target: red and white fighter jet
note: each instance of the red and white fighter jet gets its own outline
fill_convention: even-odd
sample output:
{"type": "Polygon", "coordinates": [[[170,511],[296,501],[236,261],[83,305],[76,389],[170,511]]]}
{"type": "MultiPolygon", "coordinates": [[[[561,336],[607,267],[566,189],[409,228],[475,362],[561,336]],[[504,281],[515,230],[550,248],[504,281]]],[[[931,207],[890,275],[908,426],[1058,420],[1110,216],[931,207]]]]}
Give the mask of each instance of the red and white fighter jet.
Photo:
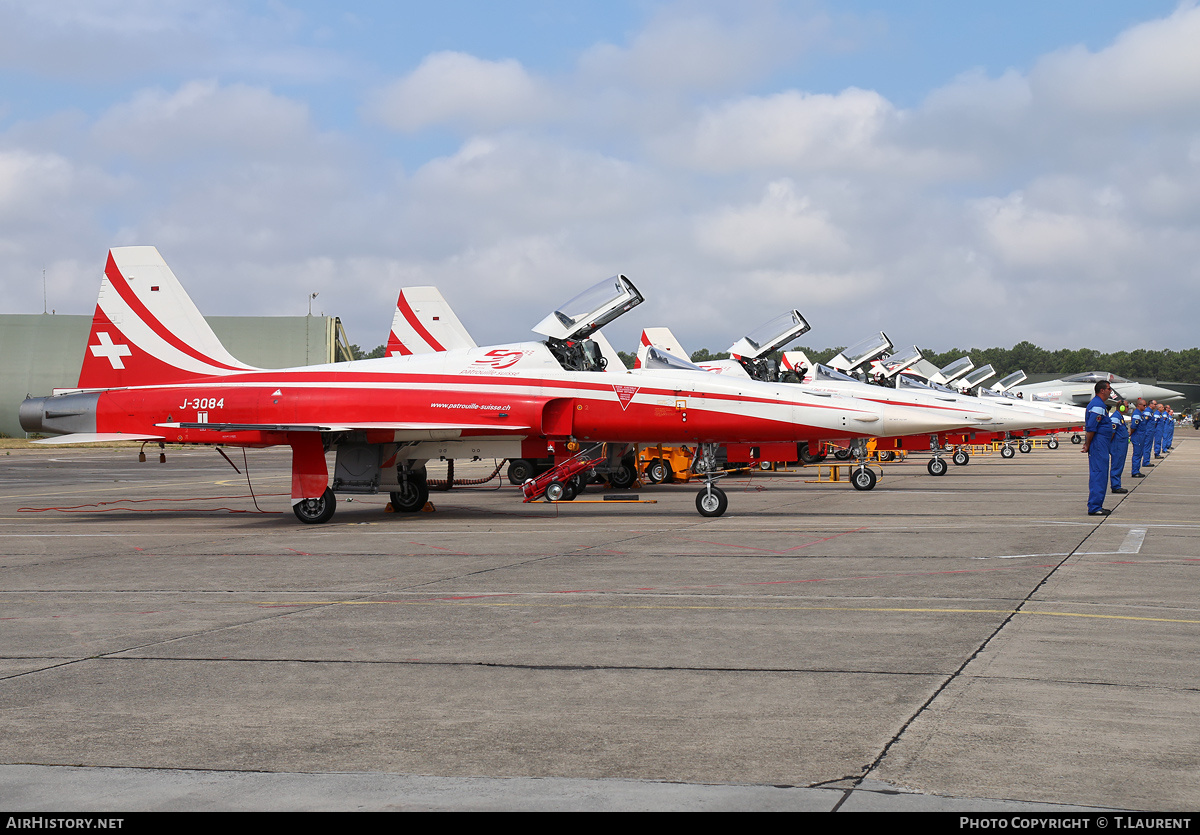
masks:
{"type": "MultiPolygon", "coordinates": [[[[292,447],[292,505],[301,522],[320,523],[333,517],[336,493],[391,492],[395,509],[410,512],[423,508],[428,495],[422,464],[431,457],[502,457],[574,441],[669,442],[709,445],[727,441],[806,441],[937,432],[951,427],[945,419],[904,408],[845,398],[836,401],[806,394],[797,387],[669,370],[645,371],[636,376],[599,374],[601,353],[588,336],[641,301],[641,295],[624,275],[606,280],[553,313],[535,327],[543,341],[276,370],[258,369],[237,361],[223,348],[155,247],[123,247],[109,253],[78,388],[24,401],[19,414],[25,431],[64,435],[62,442],[130,439],[204,445],[292,447]],[[338,450],[331,484],[325,449],[338,450]]],[[[696,500],[703,515],[721,515],[728,503],[710,480],[696,500]]]]}

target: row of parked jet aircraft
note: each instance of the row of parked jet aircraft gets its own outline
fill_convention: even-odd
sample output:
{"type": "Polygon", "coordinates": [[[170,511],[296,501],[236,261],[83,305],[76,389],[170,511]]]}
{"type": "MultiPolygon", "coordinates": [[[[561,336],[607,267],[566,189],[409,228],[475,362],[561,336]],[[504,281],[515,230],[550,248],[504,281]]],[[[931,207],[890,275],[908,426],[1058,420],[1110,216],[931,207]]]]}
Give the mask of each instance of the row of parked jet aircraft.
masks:
{"type": "Polygon", "coordinates": [[[696,451],[692,468],[705,479],[695,503],[705,517],[724,514],[728,498],[716,485],[718,448],[738,449],[755,460],[793,460],[830,442],[851,449],[861,463],[853,478],[856,488],[869,489],[876,477],[865,465],[867,439],[876,438],[879,449],[931,449],[930,473],[944,474],[943,448],[995,440],[1007,441],[1079,427],[1083,411],[1061,392],[1057,402],[1013,395],[1019,372],[984,390],[991,368],[973,369],[967,357],[940,370],[925,362],[916,348],[894,354],[884,333],[848,349],[825,366],[811,363],[800,352],[784,352],[781,366],[767,357],[810,328],[797,310],[787,311],[732,345],[730,360],[695,365],[666,329],[646,329],[635,369],[628,372],[599,330],[643,301],[632,281],[621,275],[602,281],[550,314],[533,328],[542,340],[478,347],[435,288],[409,288],[401,292],[385,358],[285,369],[260,369],[243,364],[225,350],[154,246],[110,249],[77,388],[25,400],[19,414],[25,431],[54,435],[48,442],[132,440],[249,447],[290,446],[292,453],[291,495],[295,516],[304,523],[324,523],[334,515],[337,493],[390,493],[394,510],[415,513],[429,499],[424,463],[431,459],[568,459],[576,449],[605,446],[593,468],[615,481],[632,466],[631,451],[636,444],[687,444],[696,451]],[[334,478],[330,480],[325,453],[336,449],[334,478]]]}

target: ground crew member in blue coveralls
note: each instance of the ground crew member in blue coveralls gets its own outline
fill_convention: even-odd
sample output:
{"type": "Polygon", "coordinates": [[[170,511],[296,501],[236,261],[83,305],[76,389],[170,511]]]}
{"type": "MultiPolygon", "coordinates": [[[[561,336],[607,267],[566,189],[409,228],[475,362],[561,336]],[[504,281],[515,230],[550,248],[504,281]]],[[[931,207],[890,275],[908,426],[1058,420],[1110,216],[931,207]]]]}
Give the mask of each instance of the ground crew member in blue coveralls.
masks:
{"type": "Polygon", "coordinates": [[[1113,427],[1113,434],[1110,451],[1111,461],[1111,492],[1115,494],[1123,494],[1129,491],[1122,486],[1122,474],[1129,447],[1129,432],[1125,422],[1125,411],[1130,408],[1126,400],[1118,400],[1110,416],[1113,427]]]}
{"type": "Polygon", "coordinates": [[[1143,412],[1143,431],[1147,432],[1143,444],[1143,458],[1142,469],[1150,468],[1156,466],[1150,462],[1152,453],[1154,436],[1156,424],[1156,419],[1155,421],[1157,402],[1152,400],[1143,412]]]}
{"type": "Polygon", "coordinates": [[[1144,449],[1144,443],[1146,436],[1146,428],[1144,416],[1145,401],[1140,397],[1131,412],[1131,421],[1130,436],[1133,448],[1133,458],[1131,466],[1131,478],[1144,478],[1145,474],[1141,472],[1141,468],[1144,449]]]}
{"type": "Polygon", "coordinates": [[[1171,408],[1167,406],[1166,411],[1168,418],[1165,439],[1165,448],[1169,450],[1173,448],[1173,436],[1177,421],[1175,414],[1171,408]]]}
{"type": "Polygon", "coordinates": [[[1154,457],[1158,459],[1162,458],[1163,441],[1166,431],[1167,417],[1164,404],[1158,404],[1155,422],[1154,457]]]}
{"type": "Polygon", "coordinates": [[[1111,512],[1103,506],[1111,470],[1110,450],[1113,431],[1113,426],[1107,412],[1106,401],[1112,388],[1106,380],[1095,383],[1095,395],[1086,407],[1085,422],[1085,437],[1081,451],[1088,455],[1089,465],[1089,490],[1087,508],[1089,515],[1107,516],[1111,512]]]}

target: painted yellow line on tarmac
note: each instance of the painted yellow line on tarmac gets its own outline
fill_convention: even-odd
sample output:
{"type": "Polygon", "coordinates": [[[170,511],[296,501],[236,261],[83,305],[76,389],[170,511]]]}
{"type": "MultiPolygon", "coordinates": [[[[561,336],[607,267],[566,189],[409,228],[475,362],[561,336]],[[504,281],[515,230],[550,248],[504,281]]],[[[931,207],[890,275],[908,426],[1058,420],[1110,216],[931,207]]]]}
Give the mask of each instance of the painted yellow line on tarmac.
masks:
{"type": "Polygon", "coordinates": [[[788,605],[784,606],[687,605],[638,604],[557,603],[520,601],[511,602],[445,599],[447,600],[313,601],[260,601],[257,605],[274,607],[352,605],[393,605],[426,606],[468,603],[475,606],[506,607],[574,608],[668,610],[765,611],[826,611],[895,613],[1037,615],[1051,617],[1073,617],[1115,620],[1193,624],[1200,624],[1200,619],[1164,618],[1087,613],[1000,609],[931,608],[899,607],[849,607],[788,605]]]}

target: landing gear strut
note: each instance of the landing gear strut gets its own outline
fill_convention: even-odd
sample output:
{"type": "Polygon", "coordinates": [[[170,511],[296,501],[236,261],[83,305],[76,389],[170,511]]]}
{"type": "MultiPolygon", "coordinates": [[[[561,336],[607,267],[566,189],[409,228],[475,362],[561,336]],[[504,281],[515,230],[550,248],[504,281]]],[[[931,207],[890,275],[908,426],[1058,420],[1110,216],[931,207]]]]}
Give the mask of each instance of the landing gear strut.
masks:
{"type": "Polygon", "coordinates": [[[937,436],[931,434],[930,439],[930,449],[933,456],[927,465],[927,470],[931,476],[943,476],[948,470],[948,466],[941,456],[943,450],[942,446],[938,441],[937,436]]]}

